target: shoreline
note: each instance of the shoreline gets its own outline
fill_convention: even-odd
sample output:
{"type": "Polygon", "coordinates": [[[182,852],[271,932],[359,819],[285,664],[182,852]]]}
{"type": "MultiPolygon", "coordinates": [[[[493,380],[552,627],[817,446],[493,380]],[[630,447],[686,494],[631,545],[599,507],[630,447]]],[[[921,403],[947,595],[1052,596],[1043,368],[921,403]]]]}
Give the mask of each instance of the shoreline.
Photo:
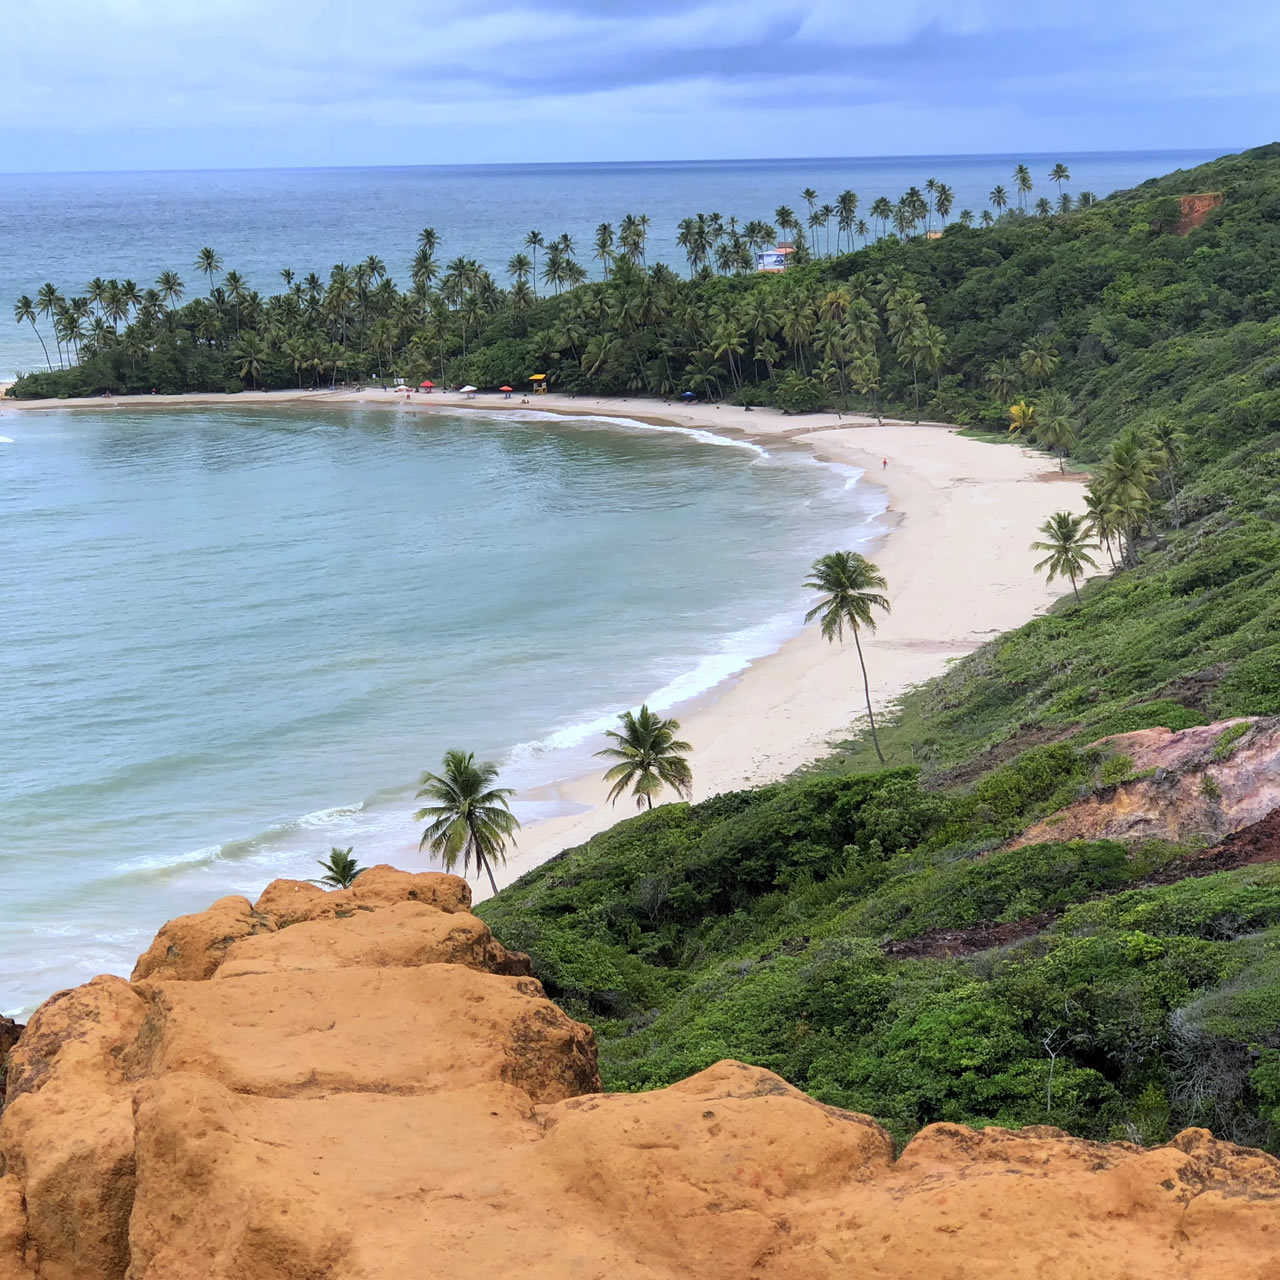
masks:
{"type": "MultiPolygon", "coordinates": [[[[341,389],[0,402],[20,414],[48,409],[371,404],[401,413],[471,410],[551,413],[558,416],[632,419],[653,426],[700,430],[769,447],[784,443],[806,448],[820,461],[860,468],[865,483],[884,489],[889,504],[879,520],[889,528],[865,550],[887,577],[892,610],[864,640],[873,704],[881,715],[906,692],[997,634],[1022,624],[1061,597],[1032,569],[1037,557],[1028,546],[1052,511],[1082,507],[1083,485],[1079,477],[1062,477],[1047,455],[1019,446],[998,447],[960,436],[952,426],[833,414],[784,415],[775,410],[655,401],[641,397],[599,398],[549,394],[509,400],[495,394],[474,396],[341,389]]],[[[694,800],[778,780],[819,757],[866,720],[855,647],[827,644],[812,625],[738,673],[672,710],[693,748],[694,800]]],[[[527,823],[496,877],[501,889],[565,848],[572,847],[637,812],[627,799],[608,807],[598,773],[551,781],[521,794],[522,800],[559,802],[573,811],[527,823]]],[[[414,840],[402,848],[402,866],[421,862],[414,840]]],[[[476,903],[491,895],[478,881],[472,888],[476,903]]]]}

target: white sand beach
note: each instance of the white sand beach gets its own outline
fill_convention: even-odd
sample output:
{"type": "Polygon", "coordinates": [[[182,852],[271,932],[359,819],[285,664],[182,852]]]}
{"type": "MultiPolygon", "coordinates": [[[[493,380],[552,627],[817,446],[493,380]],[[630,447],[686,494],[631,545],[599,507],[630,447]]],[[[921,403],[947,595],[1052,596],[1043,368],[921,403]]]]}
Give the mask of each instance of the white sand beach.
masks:
{"type": "MultiPolygon", "coordinates": [[[[528,409],[572,415],[613,416],[745,436],[766,445],[784,440],[804,444],[824,459],[858,466],[887,491],[892,530],[870,554],[888,580],[892,611],[864,641],[873,702],[882,711],[911,687],[941,672],[948,662],[1043,610],[1068,588],[1063,581],[1048,587],[1033,567],[1039,556],[1028,548],[1042,522],[1055,510],[1083,508],[1083,477],[1062,474],[1043,452],[971,441],[942,424],[912,424],[833,414],[786,416],[772,410],[546,394],[529,398],[528,409]]],[[[865,718],[861,678],[853,644],[831,645],[813,627],[689,705],[675,709],[684,736],[693,744],[694,799],[781,778],[824,752],[865,718]]],[[[20,414],[45,408],[174,406],[186,404],[401,403],[396,412],[415,413],[444,409],[515,410],[525,407],[518,398],[342,390],[136,397],[70,401],[2,402],[20,414]]],[[[547,787],[529,798],[558,799],[578,811],[527,825],[498,880],[507,884],[557,852],[578,843],[636,811],[625,799],[610,808],[598,774],[547,787]]],[[[420,862],[415,846],[406,846],[404,866],[420,862]]],[[[488,891],[475,884],[477,901],[488,891]]]]}

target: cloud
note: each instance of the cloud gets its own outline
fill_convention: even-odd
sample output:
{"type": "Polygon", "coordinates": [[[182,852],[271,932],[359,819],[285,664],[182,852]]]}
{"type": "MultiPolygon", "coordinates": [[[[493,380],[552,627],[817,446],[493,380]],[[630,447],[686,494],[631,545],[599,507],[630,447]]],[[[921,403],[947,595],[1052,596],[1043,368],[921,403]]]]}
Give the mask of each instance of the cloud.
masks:
{"type": "Polygon", "coordinates": [[[449,147],[446,128],[463,129],[471,155],[478,129],[490,130],[489,157],[524,154],[539,128],[558,157],[591,159],[610,135],[619,156],[683,154],[693,129],[705,134],[704,154],[741,154],[751,130],[805,129],[796,149],[834,153],[989,149],[989,139],[962,131],[989,127],[993,108],[1015,113],[1003,126],[1078,128],[1077,146],[1148,145],[1158,104],[1171,147],[1186,140],[1180,121],[1201,132],[1253,102],[1236,134],[1213,141],[1244,141],[1274,117],[1275,73],[1270,55],[1280,34],[1280,10],[1256,0],[1123,6],[1098,0],[901,0],[897,4],[823,0],[471,0],[44,0],[7,15],[7,70],[0,84],[0,118],[11,141],[26,132],[57,151],[58,140],[121,133],[108,151],[134,151],[146,139],[255,128],[266,136],[315,137],[317,161],[334,130],[425,131],[437,155],[449,147]],[[935,138],[914,134],[919,114],[931,111],[935,138]],[[1195,101],[1220,100],[1222,111],[1197,114],[1195,101]],[[1134,137],[1118,136],[1128,117],[1134,137]],[[842,108],[858,118],[832,118],[842,108]]]}

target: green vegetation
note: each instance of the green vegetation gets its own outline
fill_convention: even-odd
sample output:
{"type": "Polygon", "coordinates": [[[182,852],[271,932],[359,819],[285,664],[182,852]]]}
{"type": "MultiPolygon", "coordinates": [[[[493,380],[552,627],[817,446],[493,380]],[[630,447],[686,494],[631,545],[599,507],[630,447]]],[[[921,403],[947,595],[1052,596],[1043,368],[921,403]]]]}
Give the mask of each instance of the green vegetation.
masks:
{"type": "Polygon", "coordinates": [[[1052,583],[1055,577],[1064,576],[1069,579],[1076,601],[1080,599],[1077,580],[1085,575],[1086,567],[1096,568],[1096,562],[1089,553],[1085,530],[1086,518],[1059,511],[1043,524],[1040,531],[1045,537],[1030,544],[1032,549],[1050,553],[1035,566],[1037,571],[1044,571],[1048,582],[1052,583]]]}
{"type": "Polygon", "coordinates": [[[473,754],[454,749],[444,753],[442,774],[424,772],[416,798],[434,801],[415,812],[415,821],[428,822],[419,845],[439,857],[445,870],[453,871],[461,855],[464,876],[469,874],[473,858],[477,875],[482,871],[488,874],[493,892],[498,893],[492,868],[495,863],[504,863],[506,843],[521,825],[508,808],[512,789],[494,787],[498,770],[494,763],[477,763],[473,754]]]}
{"type": "Polygon", "coordinates": [[[653,809],[653,798],[667,785],[679,796],[689,796],[692,785],[692,772],[684,754],[692,750],[691,744],[675,738],[680,728],[677,720],[659,717],[643,704],[637,714],[627,711],[619,715],[622,731],[606,731],[605,735],[614,745],[595,752],[596,756],[616,761],[602,776],[610,786],[608,801],[613,804],[630,787],[638,807],[653,809]]]}
{"type": "MultiPolygon", "coordinates": [[[[595,1025],[609,1087],[653,1088],[729,1055],[771,1067],[825,1101],[874,1114],[903,1139],[929,1120],[1060,1125],[1078,1134],[1159,1142],[1187,1123],[1280,1151],[1280,866],[1268,863],[1167,884],[1178,848],[1077,840],[1007,849],[1008,839],[1078,798],[1132,776],[1132,759],[1088,744],[1113,733],[1280,712],[1280,396],[1276,280],[1280,279],[1280,146],[1151,182],[1064,219],[998,222],[988,233],[950,228],[939,242],[874,246],[822,269],[858,271],[877,254],[900,266],[949,340],[950,361],[925,403],[995,428],[1021,397],[1028,422],[1067,419],[1077,456],[1094,464],[1088,523],[1113,556],[1114,572],[1080,584],[1080,595],[980,649],[905,698],[890,718],[789,782],[646,813],[539,867],[481,910],[504,943],[527,950],[553,997],[595,1025]],[[1174,194],[1222,189],[1225,203],[1197,229],[1175,235],[1174,194]]],[[[898,368],[879,390],[886,400],[911,403],[911,370],[898,368]]],[[[1216,746],[1225,761],[1241,736],[1232,729],[1216,746]]]]}
{"type": "Polygon", "coordinates": [[[1249,732],[1251,727],[1250,723],[1242,721],[1225,729],[1219,736],[1215,744],[1212,756],[1215,761],[1222,762],[1229,759],[1233,754],[1240,739],[1249,732]]]}
{"type": "Polygon", "coordinates": [[[649,812],[540,867],[480,911],[508,945],[527,950],[552,996],[596,1027],[608,1088],[663,1086],[728,1055],[767,1065],[824,1100],[878,1116],[902,1139],[932,1120],[1012,1124],[1052,1122],[1082,1134],[1162,1140],[1179,1126],[1198,1122],[1243,1141],[1276,1141],[1250,1077],[1254,1047],[1273,1038],[1280,1001],[1280,870],[1273,865],[1147,889],[1129,888],[1169,859],[1171,849],[1079,841],[973,855],[998,831],[1020,826],[1078,790],[1094,769],[1082,752],[1051,746],[985,778],[979,796],[952,797],[924,790],[912,771],[814,779],[649,812]],[[1030,926],[963,958],[948,958],[929,933],[1032,918],[1030,926]]]}
{"type": "Polygon", "coordinates": [[[349,889],[356,879],[366,868],[361,868],[353,855],[353,847],[344,848],[333,847],[328,858],[317,862],[325,874],[316,882],[327,888],[340,889],[349,889]]]}

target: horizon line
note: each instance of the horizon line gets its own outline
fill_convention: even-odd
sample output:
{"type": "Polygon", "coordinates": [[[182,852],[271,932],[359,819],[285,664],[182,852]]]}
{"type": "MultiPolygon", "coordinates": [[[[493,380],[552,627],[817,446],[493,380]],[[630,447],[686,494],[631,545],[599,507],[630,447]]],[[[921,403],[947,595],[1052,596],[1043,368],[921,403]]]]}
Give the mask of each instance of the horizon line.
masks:
{"type": "Polygon", "coordinates": [[[163,174],[304,172],[450,170],[529,170],[571,168],[688,167],[741,164],[782,164],[791,165],[919,160],[955,161],[1017,158],[1046,159],[1066,157],[1169,156],[1211,153],[1218,157],[1236,154],[1253,147],[1178,147],[1032,151],[886,153],[874,155],[778,156],[707,157],[696,159],[663,159],[457,162],[392,164],[318,164],[82,169],[0,170],[0,177],[42,177],[163,174]]]}

